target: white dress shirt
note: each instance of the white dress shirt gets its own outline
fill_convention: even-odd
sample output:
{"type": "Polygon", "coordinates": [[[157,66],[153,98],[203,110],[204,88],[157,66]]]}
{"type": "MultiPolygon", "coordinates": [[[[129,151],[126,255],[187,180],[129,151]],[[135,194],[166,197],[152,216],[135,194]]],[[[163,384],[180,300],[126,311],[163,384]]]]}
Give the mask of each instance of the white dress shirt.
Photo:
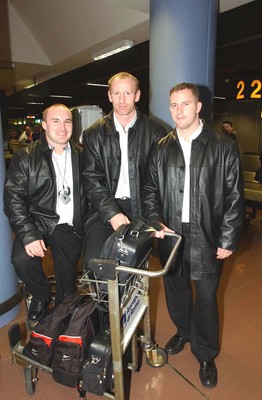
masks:
{"type": "Polygon", "coordinates": [[[116,129],[119,133],[119,140],[121,152],[121,163],[119,179],[117,188],[115,198],[130,198],[129,172],[128,161],[128,132],[129,128],[133,126],[137,118],[137,112],[131,122],[127,126],[123,127],[114,114],[114,121],[116,129]]]}
{"type": "Polygon", "coordinates": [[[73,178],[71,156],[71,148],[69,144],[61,154],[57,154],[54,150],[52,154],[52,159],[56,175],[57,196],[56,211],[60,218],[57,224],[62,224],[66,223],[72,226],[73,222],[73,212],[74,208],[73,195],[73,178]],[[70,195],[69,193],[70,200],[66,205],[61,200],[58,195],[61,190],[67,190],[68,186],[70,189],[70,195]]]}
{"type": "Polygon", "coordinates": [[[182,213],[182,222],[185,223],[190,223],[190,165],[191,149],[192,141],[198,137],[202,130],[203,126],[203,123],[200,119],[200,124],[199,126],[196,130],[190,137],[188,142],[179,134],[179,130],[177,129],[178,138],[180,142],[183,152],[185,163],[185,178],[183,198],[182,213]]]}

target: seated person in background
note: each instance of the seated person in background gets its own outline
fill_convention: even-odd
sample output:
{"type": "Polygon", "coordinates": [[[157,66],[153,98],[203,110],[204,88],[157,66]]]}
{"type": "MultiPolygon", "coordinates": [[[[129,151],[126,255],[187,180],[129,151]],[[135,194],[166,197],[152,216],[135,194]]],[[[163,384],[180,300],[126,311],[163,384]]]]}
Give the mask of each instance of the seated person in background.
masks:
{"type": "Polygon", "coordinates": [[[6,175],[4,191],[4,210],[9,219],[10,224],[15,236],[11,258],[12,263],[19,279],[24,282],[28,292],[33,296],[28,313],[28,320],[30,324],[35,323],[41,319],[45,313],[51,298],[51,290],[49,282],[43,271],[42,259],[49,245],[53,257],[56,282],[55,305],[59,304],[63,299],[65,295],[75,291],[75,281],[77,274],[77,266],[82,250],[82,232],[81,211],[85,209],[80,204],[84,198],[81,194],[80,170],[81,148],[70,141],[72,134],[72,115],[69,109],[63,104],[55,104],[44,111],[42,124],[44,132],[39,140],[30,146],[30,152],[19,151],[14,154],[6,175]]]}
{"type": "Polygon", "coordinates": [[[23,131],[21,135],[20,135],[18,139],[20,143],[21,142],[26,142],[27,136],[25,131],[23,131]]]}
{"type": "Polygon", "coordinates": [[[32,136],[32,132],[30,127],[26,125],[25,130],[20,136],[18,140],[21,142],[24,142],[31,143],[33,138],[32,136]]]}

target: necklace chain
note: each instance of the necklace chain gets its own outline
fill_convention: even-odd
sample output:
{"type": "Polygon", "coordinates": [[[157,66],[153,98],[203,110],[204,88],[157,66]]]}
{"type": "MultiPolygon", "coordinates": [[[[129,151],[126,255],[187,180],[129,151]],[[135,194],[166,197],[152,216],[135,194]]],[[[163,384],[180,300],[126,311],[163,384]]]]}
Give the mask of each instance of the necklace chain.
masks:
{"type": "Polygon", "coordinates": [[[63,150],[66,152],[65,155],[65,160],[63,176],[62,174],[58,163],[56,157],[55,153],[53,151],[53,160],[54,160],[58,171],[61,178],[63,189],[64,191],[65,189],[65,182],[67,186],[67,191],[70,192],[70,188],[66,179],[67,160],[67,149],[63,150]]]}

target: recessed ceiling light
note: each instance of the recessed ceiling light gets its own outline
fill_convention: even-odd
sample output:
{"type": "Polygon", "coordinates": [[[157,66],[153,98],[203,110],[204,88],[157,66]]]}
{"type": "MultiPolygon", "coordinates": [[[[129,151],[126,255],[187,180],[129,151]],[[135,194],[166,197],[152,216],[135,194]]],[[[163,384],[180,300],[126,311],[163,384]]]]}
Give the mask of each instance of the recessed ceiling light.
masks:
{"type": "Polygon", "coordinates": [[[133,41],[129,40],[123,40],[121,41],[116,43],[112,45],[91,54],[91,58],[92,58],[95,60],[99,60],[110,56],[128,49],[132,47],[133,47],[133,41]]]}

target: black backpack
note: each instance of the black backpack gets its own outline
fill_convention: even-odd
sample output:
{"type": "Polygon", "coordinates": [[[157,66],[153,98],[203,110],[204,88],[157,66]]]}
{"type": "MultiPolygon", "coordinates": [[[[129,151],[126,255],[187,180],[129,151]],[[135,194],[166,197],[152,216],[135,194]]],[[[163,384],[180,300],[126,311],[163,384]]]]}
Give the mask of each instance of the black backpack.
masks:
{"type": "Polygon", "coordinates": [[[48,311],[46,315],[38,322],[30,336],[29,340],[23,349],[23,354],[28,357],[44,365],[50,366],[54,353],[54,349],[55,339],[65,330],[73,311],[81,299],[80,295],[70,294],[63,299],[63,300],[58,306],[48,311]]]}
{"type": "Polygon", "coordinates": [[[66,386],[73,387],[77,387],[81,376],[82,366],[88,356],[88,352],[90,345],[101,325],[101,314],[97,302],[90,298],[83,298],[82,302],[76,307],[64,332],[59,335],[57,339],[55,339],[55,351],[52,362],[52,376],[55,381],[66,386]]]}

